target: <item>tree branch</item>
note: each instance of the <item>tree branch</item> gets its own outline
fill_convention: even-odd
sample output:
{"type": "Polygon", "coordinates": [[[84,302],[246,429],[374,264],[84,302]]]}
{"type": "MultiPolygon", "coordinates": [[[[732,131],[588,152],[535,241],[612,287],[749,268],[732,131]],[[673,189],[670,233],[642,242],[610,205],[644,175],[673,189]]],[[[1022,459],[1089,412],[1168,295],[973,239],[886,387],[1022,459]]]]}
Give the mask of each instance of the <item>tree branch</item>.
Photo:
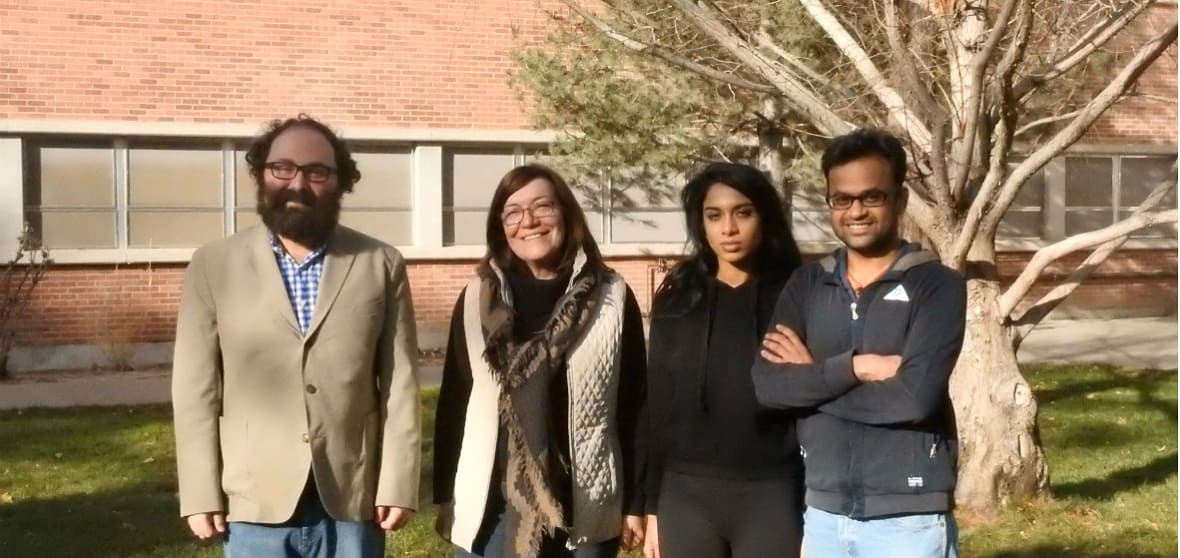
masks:
{"type": "Polygon", "coordinates": [[[1099,230],[1073,236],[1038,251],[1018,278],[1001,297],[1000,306],[1001,315],[1008,315],[1025,295],[1030,291],[1036,280],[1049,264],[1073,252],[1114,241],[1120,244],[1133,232],[1158,225],[1177,222],[1178,212],[1177,208],[1163,211],[1141,213],[1099,230]]]}
{"type": "Polygon", "coordinates": [[[917,98],[917,106],[926,108],[930,110],[937,110],[941,108],[925,86],[925,81],[918,71],[920,64],[916,57],[903,40],[901,34],[901,22],[898,16],[897,0],[885,0],[885,25],[887,37],[894,59],[894,65],[901,70],[907,83],[917,98]]]}
{"type": "MultiPolygon", "coordinates": [[[[954,49],[948,49],[948,53],[953,52],[952,66],[957,66],[970,57],[966,79],[954,108],[962,110],[954,116],[956,122],[963,122],[958,135],[952,138],[950,179],[951,194],[960,195],[964,191],[971,175],[980,119],[985,92],[984,77],[990,59],[1007,30],[1018,0],[1006,0],[992,28],[988,32],[983,46],[972,53],[976,46],[966,43],[976,41],[978,32],[973,30],[968,22],[975,22],[976,18],[986,19],[986,3],[973,8],[980,10],[978,15],[967,14],[959,18],[963,23],[954,49]]],[[[957,68],[951,67],[952,74],[957,74],[957,68]]]]}
{"type": "Polygon", "coordinates": [[[921,151],[928,152],[930,148],[931,134],[924,121],[915,114],[897,91],[888,82],[858,42],[820,0],[799,0],[815,22],[822,28],[844,56],[848,58],[866,83],[889,112],[890,116],[911,138],[921,151]]]}
{"type": "Polygon", "coordinates": [[[1022,135],[1033,129],[1038,127],[1073,118],[1080,114],[1081,110],[1077,110],[1067,113],[1041,118],[1028,123],[1017,130],[1014,134],[1016,137],[1022,135]]]}
{"type": "Polygon", "coordinates": [[[946,166],[945,149],[948,124],[943,114],[943,121],[934,123],[931,151],[929,155],[930,167],[930,176],[923,181],[927,183],[927,188],[935,202],[940,207],[949,208],[953,207],[946,166]]]}
{"type": "Polygon", "coordinates": [[[848,97],[852,96],[851,91],[818,72],[805,63],[798,57],[787,51],[777,44],[771,36],[764,30],[760,29],[755,38],[759,47],[764,48],[778,57],[805,77],[843,96],[848,97]]]}
{"type": "MultiPolygon", "coordinates": [[[[1049,292],[1014,320],[1016,325],[1028,328],[1023,334],[1018,334],[1018,338],[1022,338],[1064,300],[1114,252],[1123,245],[1131,233],[1145,227],[1140,227],[1104,242],[1073,271],[1068,278],[1049,292]]],[[[1044,263],[1037,268],[1033,268],[1033,262],[1047,250],[1073,240],[1076,236],[1040,250],[1018,278],[1005,292],[1001,297],[999,303],[1002,316],[1008,316],[1030,291],[1036,280],[1049,264],[1068,253],[1064,253],[1056,257],[1052,253],[1046,254],[1044,263]]],[[[1174,160],[1167,179],[1161,180],[1126,220],[1101,230],[1109,229],[1145,215],[1157,217],[1162,214],[1148,212],[1158,206],[1167,195],[1176,188],[1176,164],[1174,160]]]]}
{"type": "Polygon", "coordinates": [[[966,260],[972,244],[980,229],[980,224],[986,216],[986,212],[998,186],[1003,182],[1013,136],[1010,132],[1013,118],[1009,112],[1001,116],[994,130],[988,171],[980,188],[969,208],[950,252],[949,259],[957,266],[962,266],[966,260]]]}
{"type": "Polygon", "coordinates": [[[1126,4],[1123,9],[1093,26],[1060,58],[1031,72],[1017,83],[1014,88],[1014,97],[1021,100],[1043,84],[1070,71],[1097,50],[1101,48],[1117,35],[1141,13],[1154,3],[1154,0],[1144,0],[1126,4]]]}
{"type": "MultiPolygon", "coordinates": [[[[1139,77],[1177,38],[1177,25],[1174,19],[1169,28],[1144,45],[1118,74],[1093,100],[1080,110],[1079,114],[1067,125],[1014,169],[1004,182],[1003,187],[983,218],[977,232],[964,228],[964,233],[969,232],[973,235],[982,232],[989,234],[995,230],[1003,216],[1028,178],[1084,135],[1087,130],[1136,82],[1139,77]]],[[[989,200],[980,195],[973,204],[973,210],[979,205],[980,211],[989,200]]]]}
{"type": "Polygon", "coordinates": [[[634,51],[651,55],[671,64],[709,79],[744,89],[762,93],[776,92],[777,90],[771,85],[753,82],[696,62],[662,47],[635,39],[616,29],[607,22],[583,7],[575,0],[560,0],[580,17],[604,35],[624,47],[634,51]]]}
{"type": "MultiPolygon", "coordinates": [[[[1020,3],[1015,33],[1004,54],[996,67],[995,74],[998,78],[997,82],[1009,85],[1016,69],[1023,60],[1027,50],[1028,42],[1034,22],[1034,6],[1038,0],[1027,0],[1020,3]]],[[[1000,93],[994,93],[993,98],[997,97],[1000,93]]]]}
{"type": "Polygon", "coordinates": [[[793,111],[799,114],[821,132],[830,136],[836,136],[851,130],[852,126],[831,110],[823,100],[799,78],[769,59],[724,22],[716,8],[704,0],[671,0],[673,4],[703,32],[712,38],[732,55],[758,73],[778,90],[793,111]]]}

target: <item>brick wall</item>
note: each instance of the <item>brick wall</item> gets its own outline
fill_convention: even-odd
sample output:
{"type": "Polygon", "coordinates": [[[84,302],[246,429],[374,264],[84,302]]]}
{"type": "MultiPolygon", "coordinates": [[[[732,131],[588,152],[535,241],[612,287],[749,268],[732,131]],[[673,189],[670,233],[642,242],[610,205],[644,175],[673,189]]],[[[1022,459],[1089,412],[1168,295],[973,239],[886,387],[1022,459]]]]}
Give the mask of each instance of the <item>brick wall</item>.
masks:
{"type": "MultiPolygon", "coordinates": [[[[551,25],[547,12],[560,9],[553,0],[445,1],[423,0],[357,0],[346,2],[257,0],[253,2],[113,0],[109,1],[41,0],[0,3],[0,119],[174,121],[260,124],[267,119],[305,111],[336,125],[469,128],[525,128],[529,124],[507,81],[513,49],[537,41],[551,25]]],[[[1086,142],[1176,143],[1176,104],[1139,98],[1125,101],[1098,123],[1086,142]]],[[[1176,55],[1174,47],[1145,74],[1138,92],[1174,99],[1176,94],[1176,55]]],[[[1130,30],[1139,40],[1176,18],[1176,6],[1158,6],[1130,30]]]]}
{"type": "Polygon", "coordinates": [[[352,0],[345,2],[259,0],[250,2],[114,0],[110,1],[42,0],[0,3],[0,118],[255,123],[305,110],[336,125],[359,124],[400,127],[521,128],[527,124],[506,79],[513,49],[543,35],[551,3],[534,0],[464,1],[408,0],[352,0]]]}
{"type": "Polygon", "coordinates": [[[52,266],[35,290],[16,341],[17,345],[46,345],[86,343],[170,341],[174,337],[175,318],[183,276],[183,266],[172,265],[140,266],[71,266],[52,266]]]}
{"type": "MultiPolygon", "coordinates": [[[[1110,109],[1091,129],[1083,141],[1097,143],[1118,143],[1177,144],[1177,49],[1174,43],[1140,78],[1134,89],[1136,95],[1123,100],[1110,109]]],[[[1156,5],[1129,26],[1122,35],[1113,41],[1110,50],[1117,54],[1109,79],[1130,59],[1133,53],[1130,47],[1147,42],[1177,19],[1177,6],[1173,5],[1156,5]]],[[[1095,80],[1104,87],[1106,82],[1095,80]]],[[[1100,91],[1101,87],[1095,87],[1094,92],[1100,91]]]]}
{"type": "MultiPolygon", "coordinates": [[[[17,345],[44,345],[116,342],[165,342],[173,339],[175,319],[184,265],[168,265],[111,267],[97,266],[59,266],[50,270],[36,292],[17,340],[17,345]]],[[[1175,250],[1137,250],[1117,253],[1062,306],[1065,311],[1157,315],[1176,312],[1177,282],[1177,259],[1175,250]]],[[[409,273],[415,307],[422,329],[444,330],[459,292],[472,276],[476,260],[438,262],[410,262],[409,273]]],[[[663,276],[657,269],[657,260],[649,258],[612,258],[609,263],[625,277],[645,312],[649,308],[651,293],[663,276]]],[[[1034,293],[1044,293],[1056,278],[1063,277],[1085,257],[1080,254],[1065,258],[1052,267],[1034,293]]],[[[998,262],[1001,273],[1010,280],[1024,267],[1032,253],[1003,253],[998,262]]]]}

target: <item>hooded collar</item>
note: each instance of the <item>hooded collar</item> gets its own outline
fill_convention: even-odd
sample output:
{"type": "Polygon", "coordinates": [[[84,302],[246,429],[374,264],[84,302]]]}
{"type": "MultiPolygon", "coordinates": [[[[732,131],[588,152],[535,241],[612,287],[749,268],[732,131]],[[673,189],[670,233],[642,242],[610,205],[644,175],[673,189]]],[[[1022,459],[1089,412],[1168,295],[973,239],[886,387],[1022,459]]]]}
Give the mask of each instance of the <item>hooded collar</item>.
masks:
{"type": "MultiPolygon", "coordinates": [[[[923,249],[920,244],[905,242],[902,247],[900,254],[890,267],[878,280],[897,280],[907,271],[917,266],[940,261],[939,257],[934,252],[923,249]]],[[[837,284],[842,284],[843,271],[846,267],[847,248],[841,247],[820,261],[820,265],[826,273],[825,280],[830,283],[837,284]]]]}

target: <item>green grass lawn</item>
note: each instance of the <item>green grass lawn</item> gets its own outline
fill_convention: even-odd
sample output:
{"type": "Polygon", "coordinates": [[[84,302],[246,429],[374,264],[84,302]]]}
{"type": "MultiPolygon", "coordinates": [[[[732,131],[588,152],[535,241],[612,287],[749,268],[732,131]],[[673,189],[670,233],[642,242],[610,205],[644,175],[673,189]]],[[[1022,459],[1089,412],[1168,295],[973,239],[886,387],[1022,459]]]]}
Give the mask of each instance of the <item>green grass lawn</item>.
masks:
{"type": "MultiPolygon", "coordinates": [[[[1135,371],[1105,367],[1061,366],[1036,368],[1029,372],[1042,407],[1042,434],[1050,459],[1055,501],[1016,503],[993,524],[964,526],[961,553],[965,558],[1020,558],[1070,556],[1093,558],[1177,556],[1177,372],[1135,371]]],[[[169,413],[167,407],[127,407],[0,412],[0,556],[7,558],[40,557],[220,557],[219,547],[193,542],[176,516],[175,469],[169,413]]],[[[432,531],[433,511],[427,508],[408,527],[388,539],[388,556],[443,557],[451,554],[432,531]]],[[[436,391],[425,392],[423,502],[429,502],[432,420],[436,391]]]]}

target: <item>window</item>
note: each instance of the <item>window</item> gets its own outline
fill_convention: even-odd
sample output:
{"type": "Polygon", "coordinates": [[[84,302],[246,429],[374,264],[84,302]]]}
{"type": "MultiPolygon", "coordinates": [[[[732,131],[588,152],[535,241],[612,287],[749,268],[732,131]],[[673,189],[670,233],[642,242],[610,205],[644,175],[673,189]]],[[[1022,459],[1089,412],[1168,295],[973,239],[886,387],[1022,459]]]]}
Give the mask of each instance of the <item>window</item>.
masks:
{"type": "Polygon", "coordinates": [[[1069,236],[1101,228],[1113,223],[1115,202],[1114,189],[1114,159],[1106,157],[1067,157],[1066,162],[1065,187],[1065,234],[1069,236]]]}
{"type": "MultiPolygon", "coordinates": [[[[1134,210],[1161,181],[1169,177],[1174,156],[1102,155],[1098,156],[1080,156],[1065,157],[1065,234],[1069,236],[1103,228],[1129,216],[1134,210]]],[[[1175,226],[1168,226],[1139,231],[1133,237],[1175,237],[1175,226]]],[[[1174,189],[1162,203],[1163,207],[1173,207],[1177,204],[1174,189]]]]}
{"type": "MultiPolygon", "coordinates": [[[[1153,189],[1164,180],[1176,178],[1172,170],[1172,164],[1175,158],[1155,157],[1133,157],[1125,156],[1120,158],[1121,170],[1119,186],[1118,220],[1130,217],[1136,207],[1143,202],[1153,189]]],[[[1142,230],[1132,236],[1143,237],[1176,237],[1176,224],[1171,224],[1142,230]]],[[[1157,207],[1161,209],[1177,207],[1177,192],[1173,188],[1164,198],[1157,207]]]]}
{"type": "Polygon", "coordinates": [[[604,223],[608,228],[600,238],[606,238],[608,243],[621,244],[675,243],[683,243],[686,237],[684,218],[679,201],[679,193],[685,182],[684,177],[673,177],[663,179],[664,184],[671,185],[663,194],[652,195],[638,188],[628,188],[616,194],[604,223]]]}
{"type": "Polygon", "coordinates": [[[25,149],[25,211],[27,220],[44,245],[51,248],[115,248],[119,239],[116,230],[116,155],[111,143],[62,145],[30,143],[25,149]]]}
{"type": "Polygon", "coordinates": [[[257,213],[257,191],[256,184],[245,158],[248,146],[242,146],[234,152],[234,188],[235,192],[234,199],[234,231],[240,231],[261,224],[261,220],[257,213]]]}
{"type": "Polygon", "coordinates": [[[199,246],[222,236],[225,231],[222,151],[220,145],[171,145],[131,146],[128,150],[128,246],[134,248],[167,248],[199,246]]]}
{"type": "MultiPolygon", "coordinates": [[[[87,143],[29,143],[25,150],[25,213],[35,232],[50,249],[195,248],[234,230],[242,230],[261,222],[256,213],[256,187],[245,160],[245,148],[217,140],[183,141],[115,138],[87,143]]],[[[344,199],[340,222],[391,244],[412,243],[411,157],[409,147],[365,146],[353,154],[362,172],[362,179],[344,199]]]]}
{"type": "MultiPolygon", "coordinates": [[[[997,233],[998,237],[1008,239],[1041,239],[1044,235],[1044,213],[1045,179],[1044,168],[1029,177],[1016,196],[1001,221],[997,233]]],[[[1014,169],[1022,162],[1023,158],[1013,158],[1008,165],[1009,172],[1014,169]]]]}
{"type": "Polygon", "coordinates": [[[486,218],[493,194],[501,178],[523,160],[512,147],[494,148],[449,148],[443,153],[443,245],[483,245],[486,241],[486,218]]]}
{"type": "Polygon", "coordinates": [[[413,243],[412,232],[412,214],[411,163],[410,151],[407,147],[394,150],[379,150],[354,152],[353,157],[357,164],[362,176],[352,192],[344,197],[340,223],[393,245],[408,245],[413,243]]]}
{"type": "Polygon", "coordinates": [[[195,247],[221,236],[225,233],[223,151],[219,143],[181,143],[140,140],[104,139],[86,143],[30,142],[25,149],[25,215],[45,246],[51,249],[182,248],[195,247]]]}

